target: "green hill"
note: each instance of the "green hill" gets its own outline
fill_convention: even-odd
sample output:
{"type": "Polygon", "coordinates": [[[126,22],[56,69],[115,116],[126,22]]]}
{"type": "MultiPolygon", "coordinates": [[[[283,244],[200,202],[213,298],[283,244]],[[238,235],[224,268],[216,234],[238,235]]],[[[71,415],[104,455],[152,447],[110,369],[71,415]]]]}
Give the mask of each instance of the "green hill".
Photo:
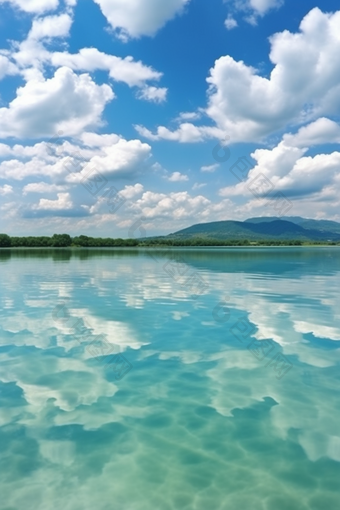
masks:
{"type": "MultiPolygon", "coordinates": [[[[321,231],[326,232],[331,232],[340,234],[340,224],[334,221],[326,220],[320,220],[308,219],[295,216],[297,217],[285,217],[285,220],[296,224],[301,226],[306,229],[312,229],[321,231]]],[[[267,217],[269,218],[261,217],[251,218],[245,221],[247,222],[254,223],[263,223],[267,221],[279,220],[281,218],[275,217],[267,217]]]]}
{"type": "Polygon", "coordinates": [[[323,220],[311,220],[298,217],[294,217],[287,219],[281,219],[273,217],[265,217],[263,218],[252,218],[243,222],[239,221],[223,221],[199,224],[194,225],[166,236],[169,239],[174,239],[181,240],[196,238],[205,238],[221,240],[229,240],[227,239],[241,240],[248,239],[249,241],[266,240],[292,240],[325,242],[329,241],[340,242],[340,224],[335,222],[323,220]]]}

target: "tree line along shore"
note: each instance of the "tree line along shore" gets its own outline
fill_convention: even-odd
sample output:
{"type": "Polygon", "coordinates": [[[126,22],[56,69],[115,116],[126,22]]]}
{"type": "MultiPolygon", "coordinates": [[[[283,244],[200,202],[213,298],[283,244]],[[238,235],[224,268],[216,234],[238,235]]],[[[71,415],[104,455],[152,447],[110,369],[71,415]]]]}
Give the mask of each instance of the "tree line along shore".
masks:
{"type": "Polygon", "coordinates": [[[174,238],[127,239],[117,238],[96,238],[83,235],[72,237],[67,234],[55,234],[51,237],[47,236],[35,236],[13,237],[6,234],[0,234],[0,248],[75,248],[79,247],[84,248],[101,247],[147,247],[170,246],[186,247],[195,246],[291,246],[314,245],[340,245],[340,243],[319,241],[283,240],[271,240],[267,239],[254,241],[254,240],[241,239],[219,240],[219,239],[195,237],[186,239],[174,238]]]}

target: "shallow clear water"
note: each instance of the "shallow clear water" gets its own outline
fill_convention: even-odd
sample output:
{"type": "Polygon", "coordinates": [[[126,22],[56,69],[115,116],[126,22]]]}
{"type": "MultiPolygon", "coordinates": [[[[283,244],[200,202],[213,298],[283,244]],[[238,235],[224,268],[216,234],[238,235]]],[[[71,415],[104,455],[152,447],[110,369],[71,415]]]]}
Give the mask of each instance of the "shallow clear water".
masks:
{"type": "Polygon", "coordinates": [[[339,404],[340,356],[340,249],[334,248],[161,250],[157,251],[117,250],[69,251],[0,251],[1,310],[0,343],[0,503],[1,510],[162,510],[179,509],[202,510],[338,510],[340,506],[340,408],[339,404]]]}

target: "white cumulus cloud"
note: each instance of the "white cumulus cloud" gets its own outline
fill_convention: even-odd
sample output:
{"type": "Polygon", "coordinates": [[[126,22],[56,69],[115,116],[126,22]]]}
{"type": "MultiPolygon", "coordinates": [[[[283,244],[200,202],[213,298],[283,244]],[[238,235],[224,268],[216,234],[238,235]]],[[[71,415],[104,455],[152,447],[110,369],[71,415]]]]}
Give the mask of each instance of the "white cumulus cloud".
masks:
{"type": "MultiPolygon", "coordinates": [[[[208,78],[208,105],[205,111],[208,117],[215,122],[215,126],[197,126],[188,122],[182,122],[174,131],[162,125],[154,132],[143,126],[136,126],[138,133],[149,140],[170,140],[185,143],[200,142],[213,137],[223,139],[226,134],[235,142],[261,142],[271,135],[293,125],[299,126],[316,120],[320,118],[340,114],[340,30],[340,11],[333,13],[324,13],[318,8],[314,8],[303,18],[298,33],[292,33],[286,30],[270,37],[271,49],[269,57],[274,67],[269,77],[262,77],[258,70],[228,55],[223,56],[216,60],[208,78]]],[[[332,132],[331,120],[318,121],[327,123],[332,132]]]]}
{"type": "Polygon", "coordinates": [[[283,197],[289,201],[294,209],[294,215],[299,215],[307,217],[327,217],[339,221],[340,173],[340,152],[322,153],[313,156],[307,155],[308,149],[307,142],[311,145],[315,142],[325,143],[329,132],[333,135],[328,142],[333,142],[340,137],[339,126],[327,119],[317,119],[319,120],[303,127],[295,134],[286,134],[278,145],[270,149],[257,149],[251,155],[256,162],[250,170],[245,180],[235,185],[222,188],[219,193],[221,197],[243,197],[247,200],[251,199],[244,210],[254,213],[258,209],[259,213],[267,215],[271,213],[275,216],[275,211],[269,209],[271,202],[270,198],[274,196],[276,192],[281,192],[283,197]]]}
{"type": "Polygon", "coordinates": [[[9,3],[12,7],[17,8],[24,11],[28,13],[42,13],[48,11],[55,10],[58,6],[60,0],[0,0],[0,4],[5,3],[9,3]]]}
{"type": "Polygon", "coordinates": [[[141,89],[140,93],[138,95],[139,98],[158,103],[164,102],[166,99],[167,94],[168,90],[167,88],[158,87],[150,86],[145,86],[145,87],[141,89]]]}
{"type": "Polygon", "coordinates": [[[7,195],[13,193],[13,187],[9,185],[5,184],[4,186],[0,187],[0,195],[5,196],[3,195],[7,195]]]}
{"type": "Polygon", "coordinates": [[[53,184],[49,184],[45,182],[40,182],[36,183],[30,183],[23,187],[23,195],[27,195],[29,193],[41,193],[39,194],[48,193],[52,193],[60,190],[63,187],[53,184]]]}
{"type": "Polygon", "coordinates": [[[204,172],[208,172],[212,173],[216,171],[219,167],[221,165],[217,164],[213,164],[211,165],[206,165],[201,167],[201,171],[204,172]]]}
{"type": "Polygon", "coordinates": [[[57,70],[52,78],[46,80],[41,76],[36,77],[17,90],[17,97],[10,103],[8,107],[0,108],[0,136],[4,138],[9,137],[38,137],[51,136],[59,130],[63,131],[65,135],[74,135],[79,133],[87,127],[100,124],[102,113],[107,103],[113,99],[114,95],[110,87],[105,84],[97,86],[88,74],[76,75],[69,69],[65,67],[57,70]]]}
{"type": "Polygon", "coordinates": [[[171,182],[182,182],[187,181],[189,180],[188,176],[177,171],[175,172],[174,172],[169,176],[167,180],[171,182]]]}
{"type": "Polygon", "coordinates": [[[170,20],[177,14],[181,13],[184,7],[189,4],[190,0],[165,0],[167,1],[154,0],[94,0],[100,7],[104,15],[112,27],[122,38],[133,37],[135,38],[144,35],[152,36],[170,20]]]}
{"type": "Polygon", "coordinates": [[[57,200],[52,200],[41,198],[38,205],[33,207],[33,209],[40,210],[51,210],[55,211],[60,210],[71,209],[73,208],[73,204],[69,193],[59,193],[57,194],[58,198],[57,200]]]}
{"type": "Polygon", "coordinates": [[[278,8],[282,6],[284,2],[284,0],[249,0],[249,7],[254,10],[254,11],[260,15],[264,15],[269,10],[274,8],[278,8]]]}
{"type": "Polygon", "coordinates": [[[274,66],[269,78],[262,77],[255,69],[240,61],[236,61],[230,56],[223,56],[216,61],[208,79],[210,96],[207,112],[220,128],[231,134],[233,141],[257,141],[293,122],[300,123],[321,115],[340,113],[340,30],[340,11],[333,14],[324,13],[318,8],[314,8],[303,19],[298,33],[291,33],[287,30],[270,37],[271,46],[270,59],[274,66]]]}
{"type": "Polygon", "coordinates": [[[10,61],[8,57],[0,54],[0,80],[4,78],[5,76],[10,75],[14,75],[19,73],[19,71],[16,65],[10,61]]]}
{"type": "MultiPolygon", "coordinates": [[[[259,17],[263,17],[265,15],[270,11],[274,9],[279,9],[284,4],[284,0],[224,0],[229,3],[231,11],[235,14],[240,12],[244,14],[244,18],[249,24],[256,25],[259,17]]],[[[237,23],[233,16],[229,14],[225,22],[227,29],[231,29],[236,27],[237,23]]]]}
{"type": "Polygon", "coordinates": [[[61,15],[47,16],[43,18],[39,18],[34,20],[30,31],[28,35],[28,39],[34,39],[39,40],[44,38],[65,37],[69,35],[69,31],[71,27],[72,23],[72,18],[67,14],[63,14],[61,15]]]}
{"type": "Polygon", "coordinates": [[[159,126],[155,134],[143,126],[137,125],[135,127],[139,135],[153,141],[166,140],[173,141],[177,141],[181,143],[196,143],[201,142],[207,139],[218,138],[222,138],[226,135],[222,130],[216,127],[204,126],[196,126],[187,122],[180,125],[176,130],[172,131],[163,126],[159,126]]]}
{"type": "Polygon", "coordinates": [[[228,30],[232,30],[232,29],[237,27],[238,25],[237,21],[230,15],[229,14],[225,21],[225,25],[228,30]]]}
{"type": "Polygon", "coordinates": [[[53,66],[57,67],[62,66],[66,66],[74,70],[93,72],[97,70],[107,70],[111,78],[117,81],[124,82],[130,86],[144,87],[147,80],[159,80],[162,74],[143,64],[139,61],[134,61],[131,56],[125,57],[124,59],[101,52],[95,48],[83,48],[76,54],[71,54],[67,52],[55,52],[50,54],[49,58],[53,66]]]}

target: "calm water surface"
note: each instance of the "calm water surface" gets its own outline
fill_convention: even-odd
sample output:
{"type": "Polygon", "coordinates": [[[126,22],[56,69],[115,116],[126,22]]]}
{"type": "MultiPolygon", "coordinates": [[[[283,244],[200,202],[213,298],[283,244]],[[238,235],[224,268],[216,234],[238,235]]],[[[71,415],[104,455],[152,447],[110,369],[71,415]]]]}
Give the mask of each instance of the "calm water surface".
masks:
{"type": "Polygon", "coordinates": [[[156,251],[119,250],[39,251],[0,250],[0,509],[10,510],[340,510],[340,407],[339,403],[340,357],[340,249],[334,248],[219,249],[156,251]]]}

